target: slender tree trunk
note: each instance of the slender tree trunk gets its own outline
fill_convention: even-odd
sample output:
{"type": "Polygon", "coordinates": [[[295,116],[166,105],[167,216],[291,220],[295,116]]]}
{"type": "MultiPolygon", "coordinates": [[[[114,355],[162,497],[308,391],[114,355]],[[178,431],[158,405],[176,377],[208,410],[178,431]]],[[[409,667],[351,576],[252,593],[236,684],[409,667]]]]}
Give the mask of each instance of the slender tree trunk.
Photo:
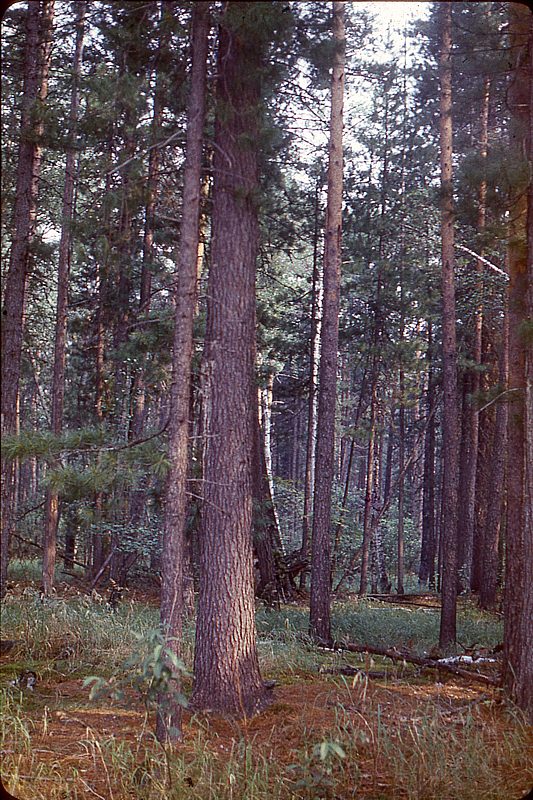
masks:
{"type": "MultiPolygon", "coordinates": [[[[487,510],[489,505],[491,472],[493,464],[493,447],[495,432],[495,406],[490,404],[488,408],[482,409],[478,412],[478,454],[476,472],[476,490],[474,516],[474,554],[472,567],[471,584],[472,591],[478,591],[483,579],[482,571],[483,563],[481,554],[483,550],[487,518],[487,510]]],[[[482,363],[491,365],[491,370],[483,373],[480,377],[480,392],[487,392],[497,381],[497,375],[494,375],[493,366],[494,349],[490,327],[484,318],[482,338],[483,345],[482,356],[482,363]]]]}
{"type": "Polygon", "coordinates": [[[331,584],[331,503],[334,472],[334,453],[338,344],[338,325],[340,297],[343,163],[343,146],[342,141],[344,84],[345,4],[336,0],[333,3],[333,38],[338,49],[335,53],[332,74],[330,134],[328,173],[328,198],[327,202],[324,267],[324,284],[318,403],[316,465],[312,549],[311,575],[310,614],[309,626],[311,634],[319,641],[331,642],[330,602],[331,584]]]}
{"type": "MultiPolygon", "coordinates": [[[[35,231],[35,227],[42,148],[40,141],[43,133],[43,106],[48,92],[48,74],[51,49],[54,2],[28,2],[25,26],[24,81],[19,143],[16,194],[13,224],[13,237],[3,299],[2,322],[1,370],[2,378],[1,421],[2,434],[16,433],[18,399],[27,279],[30,256],[30,247],[35,231]]],[[[10,533],[13,522],[13,505],[15,501],[15,463],[3,461],[1,472],[1,496],[2,516],[1,541],[0,596],[4,595],[6,588],[10,533]]]]}
{"type": "MultiPolygon", "coordinates": [[[[167,482],[162,560],[161,621],[168,648],[180,655],[184,595],[183,584],[185,553],[185,535],[189,449],[189,417],[191,386],[191,366],[193,351],[193,323],[196,297],[203,131],[205,112],[205,94],[209,28],[210,24],[209,2],[198,2],[193,5],[191,46],[192,56],[191,81],[187,117],[187,137],[184,173],[183,206],[180,234],[175,311],[175,324],[170,412],[169,456],[170,466],[167,482]]],[[[181,706],[169,697],[165,705],[160,698],[156,727],[158,741],[174,740],[181,737],[181,706]]]]}
{"type": "MultiPolygon", "coordinates": [[[[312,286],[311,333],[309,345],[309,385],[305,468],[301,555],[303,559],[307,559],[309,555],[311,513],[312,509],[312,493],[315,471],[316,413],[316,392],[318,372],[320,327],[319,323],[320,289],[320,281],[321,273],[319,259],[319,194],[322,183],[321,179],[317,179],[315,193],[312,286]]],[[[300,580],[300,588],[305,589],[307,573],[303,571],[300,580]]]]}
{"type": "MultiPolygon", "coordinates": [[[[398,465],[400,476],[398,491],[398,520],[397,543],[397,594],[404,594],[404,574],[405,570],[404,557],[404,477],[405,455],[405,418],[404,395],[405,388],[404,383],[404,369],[400,368],[399,390],[400,392],[399,425],[398,465]]],[[[403,338],[403,329],[400,337],[403,338]]]]}
{"type": "Polygon", "coordinates": [[[254,418],[252,465],[253,505],[253,535],[254,549],[258,564],[259,582],[256,588],[256,594],[271,605],[290,599],[292,593],[290,583],[282,571],[283,547],[269,482],[265,453],[264,439],[259,421],[258,406],[258,392],[254,390],[252,401],[256,407],[254,418]]]}
{"type": "MultiPolygon", "coordinates": [[[[473,402],[470,406],[471,417],[469,426],[470,438],[470,457],[466,476],[465,509],[462,538],[465,543],[464,549],[465,563],[469,577],[471,590],[476,590],[476,574],[479,570],[474,560],[482,558],[481,548],[476,540],[476,483],[478,471],[479,447],[479,413],[473,402]]],[[[483,278],[484,264],[479,258],[476,262],[477,283],[476,288],[478,299],[476,307],[473,350],[473,358],[477,365],[482,365],[483,346],[483,318],[484,314],[483,303],[483,278]]],[[[487,76],[484,81],[484,86],[480,119],[480,154],[485,168],[488,154],[488,123],[489,119],[491,79],[487,76]]],[[[484,175],[478,190],[478,210],[477,229],[480,234],[484,233],[486,225],[487,195],[487,182],[484,175]]],[[[481,382],[479,367],[471,373],[472,381],[472,393],[474,397],[479,393],[481,382]]]]}
{"type": "MultiPolygon", "coordinates": [[[[507,428],[508,404],[506,399],[497,405],[491,456],[489,485],[487,494],[488,506],[482,539],[480,580],[479,585],[479,603],[481,608],[490,609],[496,606],[499,563],[500,528],[502,519],[507,453],[507,428]]],[[[501,387],[506,387],[508,378],[508,316],[505,310],[499,358],[499,383],[501,387]]]]}
{"type": "Polygon", "coordinates": [[[457,362],[454,269],[454,215],[452,169],[452,5],[444,4],[439,8],[441,21],[440,86],[440,127],[442,282],[443,420],[443,478],[442,535],[443,568],[442,581],[442,606],[439,643],[442,648],[447,648],[456,642],[457,553],[458,458],[459,440],[457,378],[457,362]]]}
{"type": "MultiPolygon", "coordinates": [[[[86,2],[79,2],[75,4],[76,22],[76,39],[73,63],[73,81],[69,112],[70,142],[66,157],[64,190],[63,195],[62,222],[58,266],[58,289],[56,315],[55,342],[51,396],[51,430],[56,436],[62,432],[65,383],[66,342],[68,303],[68,284],[70,269],[71,247],[71,228],[74,216],[75,189],[77,170],[76,137],[79,101],[79,91],[78,87],[82,62],[86,6],[86,2]]],[[[59,517],[59,500],[57,492],[47,489],[45,501],[45,525],[43,539],[43,553],[42,584],[44,593],[49,594],[53,587],[56,552],[56,542],[59,517]]]]}
{"type": "Polygon", "coordinates": [[[207,385],[205,432],[204,497],[200,554],[200,576],[194,666],[193,707],[236,716],[250,716],[264,706],[268,693],[261,678],[256,645],[252,547],[252,483],[251,476],[255,339],[255,274],[259,232],[256,196],[258,185],[258,112],[261,95],[260,76],[264,47],[238,30],[247,21],[255,3],[228,2],[219,27],[217,109],[215,137],[211,264],[209,279],[209,298],[204,363],[207,385]]]}
{"type": "MultiPolygon", "coordinates": [[[[161,149],[153,146],[149,154],[145,210],[139,306],[138,310],[141,317],[149,317],[151,302],[151,291],[154,250],[153,245],[156,208],[159,189],[159,173],[161,157],[161,149]]],[[[160,10],[159,23],[160,29],[155,68],[156,73],[151,126],[151,135],[152,145],[159,143],[164,106],[164,100],[167,89],[160,63],[168,53],[170,34],[169,17],[172,12],[171,3],[159,2],[160,10]]],[[[145,366],[141,363],[134,372],[131,389],[131,419],[127,436],[131,440],[143,438],[147,412],[145,374],[145,366]]],[[[139,524],[144,514],[148,478],[143,474],[138,485],[132,493],[130,500],[130,524],[134,526],[139,524]]]]}
{"type": "Polygon", "coordinates": [[[375,374],[373,380],[370,417],[370,425],[366,472],[366,484],[364,510],[363,525],[363,536],[359,596],[364,596],[367,592],[369,556],[371,541],[372,505],[373,491],[374,461],[376,426],[377,388],[376,381],[377,381],[375,374]]]}
{"type": "Polygon", "coordinates": [[[432,366],[433,348],[432,325],[429,320],[428,325],[428,359],[429,363],[428,372],[427,405],[427,427],[424,442],[423,504],[423,515],[422,538],[419,577],[420,582],[423,586],[427,585],[431,588],[435,588],[436,527],[435,522],[435,422],[434,417],[435,395],[434,374],[432,366]]]}

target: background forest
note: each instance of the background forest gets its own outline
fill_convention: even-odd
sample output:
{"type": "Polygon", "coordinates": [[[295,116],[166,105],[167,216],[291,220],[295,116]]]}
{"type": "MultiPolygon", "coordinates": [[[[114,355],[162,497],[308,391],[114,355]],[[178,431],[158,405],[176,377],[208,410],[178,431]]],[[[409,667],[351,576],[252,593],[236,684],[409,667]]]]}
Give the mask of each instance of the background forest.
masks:
{"type": "MultiPolygon", "coordinates": [[[[245,720],[231,754],[234,783],[212,762],[208,795],[199,747],[186,766],[163,760],[126,786],[126,752],[99,751],[108,776],[104,797],[176,797],[351,797],[357,785],[362,797],[456,797],[449,760],[434,786],[435,763],[425,750],[429,774],[407,785],[408,761],[381,785],[376,752],[392,754],[394,741],[353,734],[352,746],[374,747],[372,782],[355,772],[338,716],[277,785],[251,761],[247,721],[278,698],[291,703],[275,654],[304,673],[312,650],[332,674],[372,677],[369,653],[392,669],[443,670],[469,682],[468,670],[442,658],[453,653],[491,659],[472,679],[514,704],[495,711],[477,745],[488,753],[496,730],[502,743],[486,797],[503,798],[507,769],[517,772],[516,797],[528,784],[525,765],[525,724],[533,720],[533,420],[531,332],[533,302],[531,159],[533,19],[526,5],[500,2],[403,4],[405,16],[385,14],[378,3],[274,2],[30,2],[11,5],[2,22],[2,488],[1,589],[8,670],[23,698],[29,675],[52,682],[52,670],[91,687],[92,700],[123,702],[134,686],[152,715],[160,746],[185,738],[182,716],[192,674],[191,710],[245,720]],[[345,650],[353,660],[341,663],[330,653],[345,650]],[[400,615],[384,626],[377,612],[400,615]],[[273,648],[265,663],[264,640],[273,648]]],[[[9,716],[23,728],[23,714],[8,687],[3,696],[9,716]]],[[[90,791],[79,787],[60,797],[101,797],[97,776],[90,791]]],[[[128,757],[137,766],[150,760],[140,739],[128,757]]],[[[2,740],[23,754],[14,721],[2,740]]],[[[372,718],[381,700],[365,700],[361,709],[372,718]]],[[[43,712],[35,697],[26,713],[40,719],[43,712]]],[[[24,781],[16,776],[9,786],[24,793],[24,781]]]]}

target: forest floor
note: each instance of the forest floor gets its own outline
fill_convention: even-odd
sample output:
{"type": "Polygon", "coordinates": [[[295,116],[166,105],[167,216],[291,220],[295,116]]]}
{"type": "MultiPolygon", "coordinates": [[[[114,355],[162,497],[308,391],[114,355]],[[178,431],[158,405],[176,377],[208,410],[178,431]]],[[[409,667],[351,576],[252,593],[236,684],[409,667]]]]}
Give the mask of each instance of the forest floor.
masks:
{"type": "MultiPolygon", "coordinates": [[[[161,746],[154,740],[154,712],[130,689],[121,702],[91,701],[84,680],[88,675],[117,676],[136,641],[157,624],[157,599],[137,593],[112,615],[103,601],[85,598],[68,588],[43,605],[33,587],[19,584],[10,591],[2,613],[2,635],[18,643],[0,658],[0,686],[3,715],[0,745],[3,784],[18,800],[61,800],[99,798],[106,800],[182,800],[288,800],[292,798],[382,800],[512,800],[522,798],[533,785],[533,735],[518,712],[503,701],[499,688],[476,681],[370,655],[318,650],[306,637],[306,607],[289,605],[276,611],[257,610],[258,639],[263,677],[276,681],[272,704],[260,715],[240,722],[184,712],[183,741],[171,748],[161,746]],[[38,678],[33,691],[10,684],[21,670],[32,670],[38,678]]],[[[373,646],[408,647],[413,653],[426,653],[439,624],[430,595],[426,604],[409,608],[389,600],[346,598],[334,606],[334,622],[337,636],[373,646]]],[[[465,601],[459,615],[460,640],[479,651],[493,647],[501,634],[501,620],[491,615],[482,615],[465,601]]],[[[476,668],[489,675],[498,673],[498,661],[477,662],[476,668]]],[[[193,636],[190,630],[184,661],[191,664],[193,636]]]]}

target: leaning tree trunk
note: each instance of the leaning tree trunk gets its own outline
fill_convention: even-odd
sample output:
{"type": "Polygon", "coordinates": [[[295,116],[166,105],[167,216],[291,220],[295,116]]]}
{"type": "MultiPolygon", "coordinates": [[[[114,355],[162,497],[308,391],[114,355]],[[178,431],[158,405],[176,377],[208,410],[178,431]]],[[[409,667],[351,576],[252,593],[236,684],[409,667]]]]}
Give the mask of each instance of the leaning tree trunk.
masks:
{"type": "Polygon", "coordinates": [[[445,649],[456,642],[457,562],[458,449],[459,444],[456,327],[454,269],[454,215],[452,173],[452,8],[450,4],[444,4],[439,8],[441,21],[440,86],[440,150],[441,172],[441,229],[442,251],[442,330],[443,378],[443,490],[441,527],[442,531],[442,604],[439,643],[445,649]]]}
{"type": "Polygon", "coordinates": [[[309,624],[311,635],[323,642],[331,642],[330,598],[331,588],[331,505],[334,462],[336,396],[338,349],[338,324],[340,301],[342,202],[343,172],[342,130],[343,126],[345,15],[344,2],[335,1],[333,5],[333,35],[336,46],[332,74],[331,105],[328,180],[323,286],[323,302],[318,401],[315,485],[311,569],[310,615],[309,624]]]}
{"type": "MultiPolygon", "coordinates": [[[[73,81],[69,111],[70,143],[66,158],[63,200],[61,237],[59,246],[58,279],[54,357],[51,396],[51,430],[57,436],[62,432],[65,382],[66,340],[68,304],[68,284],[70,269],[71,247],[71,228],[74,215],[74,202],[77,166],[76,135],[79,101],[79,81],[81,70],[83,49],[86,2],[77,2],[76,7],[76,39],[73,63],[73,81]]],[[[43,538],[43,551],[42,584],[44,593],[49,594],[53,588],[56,552],[56,541],[59,516],[59,499],[57,491],[47,489],[45,501],[45,526],[43,538]]]]}
{"type": "Polygon", "coordinates": [[[251,2],[228,2],[219,30],[217,100],[215,139],[211,261],[207,326],[203,366],[206,375],[204,489],[200,551],[200,571],[192,707],[240,717],[252,715],[266,704],[268,693],[261,677],[256,644],[252,546],[252,511],[253,499],[251,470],[254,408],[251,402],[255,373],[255,277],[259,238],[257,199],[259,115],[261,96],[260,74],[266,37],[259,43],[250,33],[250,15],[255,13],[251,2]]]}
{"type": "MultiPolygon", "coordinates": [[[[205,112],[205,93],[209,30],[210,24],[209,2],[198,2],[192,8],[192,64],[188,114],[186,153],[184,172],[183,205],[180,235],[175,312],[175,324],[170,412],[169,458],[170,466],[167,483],[162,561],[161,622],[168,647],[179,656],[181,649],[181,640],[184,592],[183,588],[186,514],[188,505],[187,486],[189,451],[189,417],[191,386],[191,366],[193,351],[193,330],[197,277],[203,131],[205,112]]],[[[181,737],[181,706],[171,698],[160,698],[156,727],[158,741],[173,740],[181,737]]]]}
{"type": "MultiPolygon", "coordinates": [[[[17,414],[27,277],[29,268],[31,242],[34,237],[42,150],[43,119],[42,108],[47,96],[49,63],[51,50],[54,1],[36,2],[29,2],[26,12],[24,62],[24,82],[20,128],[16,192],[13,225],[13,237],[5,286],[2,311],[1,371],[2,379],[1,416],[1,434],[12,434],[17,432],[17,414]]],[[[2,509],[1,540],[0,591],[2,597],[6,590],[9,543],[13,517],[12,511],[15,500],[15,464],[5,461],[1,468],[1,505],[2,509]]]]}

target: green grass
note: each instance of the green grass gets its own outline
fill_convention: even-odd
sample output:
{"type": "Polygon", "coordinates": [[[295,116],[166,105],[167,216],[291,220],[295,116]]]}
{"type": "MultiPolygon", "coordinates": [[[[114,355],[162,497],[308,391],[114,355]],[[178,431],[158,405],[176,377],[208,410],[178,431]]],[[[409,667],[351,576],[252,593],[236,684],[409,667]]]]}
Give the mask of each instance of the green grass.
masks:
{"type": "MultiPolygon", "coordinates": [[[[334,638],[377,647],[406,647],[418,654],[426,653],[438,643],[440,618],[438,610],[422,608],[404,608],[371,599],[334,603],[332,611],[332,625],[334,638]]],[[[295,644],[295,652],[302,651],[298,657],[305,659],[305,648],[312,648],[308,634],[308,609],[296,606],[289,606],[279,611],[258,610],[257,623],[259,640],[268,640],[269,636],[276,643],[295,644]]],[[[474,644],[491,647],[502,641],[503,623],[499,617],[480,611],[472,605],[458,610],[457,621],[457,639],[462,645],[469,646],[474,644]]],[[[461,653],[463,648],[459,645],[456,652],[461,653]]]]}
{"type": "MultiPolygon", "coordinates": [[[[135,741],[79,730],[83,746],[105,784],[104,800],[280,800],[347,800],[353,798],[380,800],[507,800],[509,779],[517,781],[527,762],[528,732],[520,715],[487,701],[449,717],[436,705],[430,693],[416,707],[416,717],[380,706],[363,681],[320,675],[319,668],[360,662],[365,658],[316,649],[307,635],[308,609],[289,605],[273,612],[262,607],[257,610],[258,645],[263,676],[276,679],[281,686],[297,686],[306,681],[323,681],[322,697],[337,686],[344,699],[335,706],[335,721],[323,742],[313,728],[302,724],[300,744],[285,764],[270,757],[268,745],[257,746],[253,736],[242,735],[236,726],[234,739],[219,737],[208,720],[195,719],[188,729],[185,746],[166,750],[150,734],[147,720],[135,741]]],[[[85,778],[76,765],[43,758],[32,747],[32,737],[44,731],[56,708],[69,712],[70,697],[52,700],[13,689],[8,682],[19,669],[31,668],[49,682],[94,675],[111,676],[139,644],[136,634],[145,634],[157,626],[159,613],[154,605],[125,601],[113,614],[102,598],[80,595],[67,598],[53,597],[42,603],[38,593],[28,587],[22,596],[7,595],[2,608],[2,638],[20,639],[24,643],[0,669],[0,700],[2,707],[0,743],[6,787],[23,800],[83,800],[96,795],[84,785],[85,778]]],[[[336,603],[333,609],[334,637],[377,646],[406,646],[418,653],[427,652],[438,640],[439,612],[405,608],[368,600],[336,603]]],[[[458,614],[458,639],[464,644],[492,645],[502,639],[501,620],[465,604],[458,614]]],[[[395,681],[384,686],[410,691],[408,675],[386,663],[395,681]]],[[[186,626],[183,661],[192,668],[194,626],[186,626]]],[[[276,725],[284,719],[280,709],[276,725]]],[[[280,733],[272,731],[273,742],[280,733]]]]}

